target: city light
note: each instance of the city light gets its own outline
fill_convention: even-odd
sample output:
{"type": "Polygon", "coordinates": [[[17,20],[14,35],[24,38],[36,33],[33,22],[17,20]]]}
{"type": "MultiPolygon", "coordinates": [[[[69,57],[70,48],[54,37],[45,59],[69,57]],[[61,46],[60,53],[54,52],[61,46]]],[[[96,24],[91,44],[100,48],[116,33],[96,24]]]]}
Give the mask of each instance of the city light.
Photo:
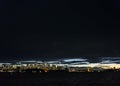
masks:
{"type": "Polygon", "coordinates": [[[77,59],[79,58],[71,59],[64,59],[45,61],[39,61],[41,60],[37,61],[39,60],[35,61],[37,60],[33,61],[35,60],[22,61],[18,61],[15,63],[6,63],[8,62],[4,63],[0,63],[0,72],[20,72],[31,71],[35,73],[39,71],[41,74],[41,70],[43,72],[56,71],[54,70],[61,71],[66,71],[66,68],[68,72],[87,72],[85,71],[89,72],[100,71],[98,72],[103,71],[108,69],[112,70],[116,70],[119,71],[120,69],[120,63],[119,65],[120,59],[118,58],[113,58],[113,59],[109,57],[110,58],[102,58],[100,61],[96,62],[92,62],[88,60],[90,59],[82,59],[84,58],[77,59]]]}

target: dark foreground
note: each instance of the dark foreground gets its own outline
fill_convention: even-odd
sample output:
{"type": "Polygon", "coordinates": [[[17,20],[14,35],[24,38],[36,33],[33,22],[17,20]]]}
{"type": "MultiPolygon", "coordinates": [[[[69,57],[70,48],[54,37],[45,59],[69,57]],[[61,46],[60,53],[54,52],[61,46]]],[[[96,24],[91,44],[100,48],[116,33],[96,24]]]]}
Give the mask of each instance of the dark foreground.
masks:
{"type": "Polygon", "coordinates": [[[13,73],[15,74],[4,73],[0,73],[0,86],[120,86],[120,72],[105,72],[101,73],[50,73],[36,74],[32,73],[34,74],[26,73],[28,74],[13,73]]]}

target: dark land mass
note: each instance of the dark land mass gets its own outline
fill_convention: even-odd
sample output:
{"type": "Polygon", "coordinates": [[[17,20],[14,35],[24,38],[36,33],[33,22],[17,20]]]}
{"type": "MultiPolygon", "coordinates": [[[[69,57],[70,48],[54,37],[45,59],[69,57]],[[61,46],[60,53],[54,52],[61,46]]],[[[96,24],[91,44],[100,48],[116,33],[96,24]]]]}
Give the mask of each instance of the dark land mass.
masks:
{"type": "Polygon", "coordinates": [[[109,72],[93,73],[70,73],[62,72],[60,73],[38,73],[40,74],[32,73],[13,73],[15,74],[7,73],[0,73],[0,85],[3,86],[120,86],[120,72],[109,72]]]}

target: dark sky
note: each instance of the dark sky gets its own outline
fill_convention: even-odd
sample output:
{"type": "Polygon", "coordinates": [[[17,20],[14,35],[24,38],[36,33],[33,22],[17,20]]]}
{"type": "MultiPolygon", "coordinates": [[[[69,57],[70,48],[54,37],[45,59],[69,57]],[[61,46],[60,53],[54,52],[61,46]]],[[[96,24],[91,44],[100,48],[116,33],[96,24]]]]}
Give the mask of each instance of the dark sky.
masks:
{"type": "Polygon", "coordinates": [[[16,56],[21,57],[25,57],[29,58],[37,56],[38,57],[44,57],[48,58],[59,57],[65,57],[86,56],[90,56],[88,57],[97,56],[120,56],[120,35],[119,30],[120,26],[120,1],[118,0],[16,0],[1,0],[0,3],[0,58],[2,59],[6,59],[7,57],[16,58],[16,56]]]}

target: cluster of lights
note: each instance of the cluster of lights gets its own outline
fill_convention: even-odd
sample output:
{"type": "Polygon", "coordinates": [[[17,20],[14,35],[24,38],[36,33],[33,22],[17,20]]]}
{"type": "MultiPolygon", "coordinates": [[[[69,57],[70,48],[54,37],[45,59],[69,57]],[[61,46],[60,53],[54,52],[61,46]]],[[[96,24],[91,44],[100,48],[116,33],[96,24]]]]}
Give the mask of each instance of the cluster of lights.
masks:
{"type": "MultiPolygon", "coordinates": [[[[68,59],[61,59],[53,61],[33,61],[35,60],[29,61],[22,61],[16,62],[16,64],[20,64],[31,63],[43,63],[52,64],[64,66],[73,67],[95,67],[110,68],[114,68],[112,67],[120,68],[120,58],[118,57],[102,57],[100,61],[99,62],[95,62],[93,63],[88,60],[90,59],[82,58],[68,59]]],[[[10,63],[0,63],[0,65],[5,64],[12,64],[10,63]]]]}

